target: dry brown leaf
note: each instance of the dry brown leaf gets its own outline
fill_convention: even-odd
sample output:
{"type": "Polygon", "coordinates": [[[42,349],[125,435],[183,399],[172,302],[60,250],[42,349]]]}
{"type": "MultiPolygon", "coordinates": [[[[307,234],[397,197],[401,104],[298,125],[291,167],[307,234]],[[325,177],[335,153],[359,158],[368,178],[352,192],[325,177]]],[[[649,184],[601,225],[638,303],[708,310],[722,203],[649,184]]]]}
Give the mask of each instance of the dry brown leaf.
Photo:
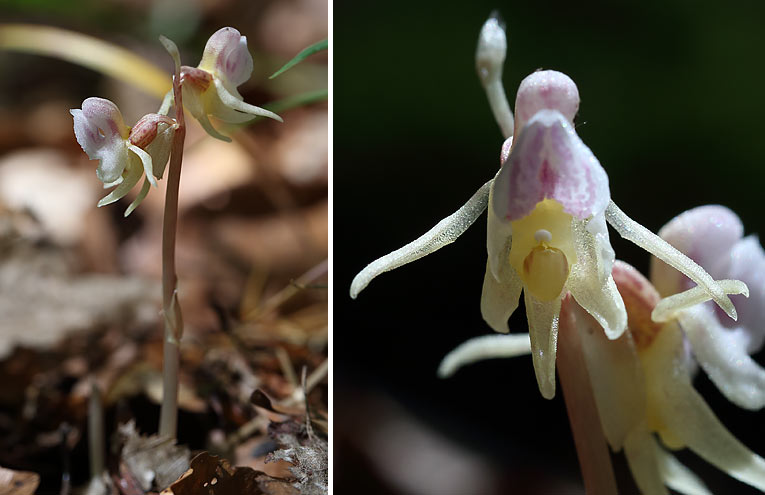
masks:
{"type": "Polygon", "coordinates": [[[175,440],[155,435],[149,436],[142,436],[135,430],[135,425],[132,421],[119,427],[119,432],[124,444],[121,454],[122,459],[125,465],[140,484],[143,490],[147,491],[153,488],[162,489],[168,486],[188,469],[190,453],[186,447],[175,445],[175,440]]]}
{"type": "Polygon", "coordinates": [[[38,474],[30,472],[16,471],[0,467],[0,495],[30,495],[34,494],[36,489],[39,485],[40,479],[38,474]]]}
{"type": "Polygon", "coordinates": [[[169,487],[163,494],[171,495],[297,495],[301,493],[287,480],[269,476],[264,473],[245,467],[232,468],[226,461],[204,452],[195,457],[191,462],[191,468],[169,487]]]}

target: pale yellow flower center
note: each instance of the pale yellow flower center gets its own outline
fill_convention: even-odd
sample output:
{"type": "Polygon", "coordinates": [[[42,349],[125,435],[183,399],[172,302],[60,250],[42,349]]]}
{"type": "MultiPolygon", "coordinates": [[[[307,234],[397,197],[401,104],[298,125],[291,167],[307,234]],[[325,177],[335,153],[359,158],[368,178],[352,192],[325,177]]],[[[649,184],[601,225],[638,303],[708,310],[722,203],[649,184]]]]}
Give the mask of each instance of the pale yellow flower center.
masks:
{"type": "Polygon", "coordinates": [[[509,256],[509,262],[521,276],[526,290],[540,301],[552,301],[561,294],[569,274],[570,268],[577,260],[572,231],[572,216],[564,212],[561,204],[551,199],[545,199],[537,204],[534,210],[527,216],[511,223],[512,229],[512,244],[509,256]]]}

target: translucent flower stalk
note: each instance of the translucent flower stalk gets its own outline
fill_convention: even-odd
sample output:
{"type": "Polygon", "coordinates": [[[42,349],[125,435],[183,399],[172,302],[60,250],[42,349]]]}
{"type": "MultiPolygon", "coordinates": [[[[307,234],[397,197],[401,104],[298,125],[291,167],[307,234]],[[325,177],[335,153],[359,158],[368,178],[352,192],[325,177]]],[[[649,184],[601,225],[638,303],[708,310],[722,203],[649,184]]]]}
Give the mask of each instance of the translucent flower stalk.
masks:
{"type": "Polygon", "coordinates": [[[488,210],[487,249],[488,257],[481,299],[482,318],[497,332],[508,332],[507,318],[514,312],[523,293],[528,320],[533,362],[540,391],[545,398],[553,398],[555,391],[555,361],[561,300],[568,292],[598,322],[610,339],[617,339],[627,327],[627,312],[610,273],[615,256],[609,240],[607,221],[621,234],[685,274],[735,319],[735,308],[721,287],[697,264],[624,214],[611,200],[607,175],[595,156],[576,134],[573,121],[580,103],[578,88],[567,75],[554,71],[537,71],[522,81],[517,93],[514,119],[501,88],[501,75],[506,49],[505,31],[494,16],[482,28],[477,53],[477,67],[493,111],[506,138],[500,152],[501,168],[494,178],[485,184],[458,210],[415,241],[371,263],[354,278],[349,292],[354,299],[376,276],[432,253],[457,239],[484,211],[488,210]]]}

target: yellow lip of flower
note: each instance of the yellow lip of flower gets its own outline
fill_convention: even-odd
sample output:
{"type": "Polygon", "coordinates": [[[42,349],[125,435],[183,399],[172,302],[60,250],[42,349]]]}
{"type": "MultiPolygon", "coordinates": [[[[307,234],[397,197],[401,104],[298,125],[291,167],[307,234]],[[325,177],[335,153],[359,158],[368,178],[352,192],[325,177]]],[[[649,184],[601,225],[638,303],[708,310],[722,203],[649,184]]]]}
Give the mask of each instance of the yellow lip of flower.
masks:
{"type": "Polygon", "coordinates": [[[536,205],[532,213],[521,219],[510,223],[514,234],[508,261],[520,276],[525,286],[537,299],[547,302],[552,301],[560,295],[568,278],[571,265],[575,265],[577,258],[571,229],[573,217],[563,211],[563,206],[555,200],[546,199],[536,205]]]}

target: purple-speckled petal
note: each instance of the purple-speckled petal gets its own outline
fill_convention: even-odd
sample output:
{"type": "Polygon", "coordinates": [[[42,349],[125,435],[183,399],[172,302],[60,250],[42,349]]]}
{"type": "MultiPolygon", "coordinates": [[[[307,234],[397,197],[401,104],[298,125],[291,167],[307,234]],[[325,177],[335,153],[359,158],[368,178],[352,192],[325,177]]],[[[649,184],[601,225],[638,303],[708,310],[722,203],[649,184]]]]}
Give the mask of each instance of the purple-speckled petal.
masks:
{"type": "Polygon", "coordinates": [[[125,125],[121,114],[116,105],[108,100],[100,98],[87,98],[82,105],[82,109],[73,109],[69,111],[73,117],[75,135],[78,142],[89,157],[100,162],[97,171],[98,178],[105,183],[110,183],[119,179],[127,164],[128,157],[126,143],[128,136],[128,129],[125,125]]]}
{"type": "Polygon", "coordinates": [[[517,138],[509,157],[495,180],[492,206],[496,215],[509,222],[525,217],[533,210],[537,203],[547,198],[554,199],[563,205],[564,211],[580,219],[585,219],[604,211],[610,199],[607,175],[589,148],[583,143],[574,130],[572,125],[560,112],[553,110],[542,110],[530,119],[517,138]]]}
{"type": "Polygon", "coordinates": [[[246,37],[241,35],[239,31],[230,27],[226,27],[217,31],[208,39],[199,68],[208,71],[224,80],[227,86],[230,82],[230,90],[240,85],[250,78],[253,68],[253,61],[247,46],[246,37]]]}
{"type": "MultiPolygon", "coordinates": [[[[731,278],[728,273],[730,262],[728,254],[736,242],[740,240],[743,234],[743,226],[737,215],[727,208],[717,205],[706,205],[689,210],[674,218],[659,231],[659,236],[704,268],[715,280],[731,278]]],[[[655,258],[651,259],[651,281],[663,297],[689,289],[695,285],[686,276],[655,258]]]]}

